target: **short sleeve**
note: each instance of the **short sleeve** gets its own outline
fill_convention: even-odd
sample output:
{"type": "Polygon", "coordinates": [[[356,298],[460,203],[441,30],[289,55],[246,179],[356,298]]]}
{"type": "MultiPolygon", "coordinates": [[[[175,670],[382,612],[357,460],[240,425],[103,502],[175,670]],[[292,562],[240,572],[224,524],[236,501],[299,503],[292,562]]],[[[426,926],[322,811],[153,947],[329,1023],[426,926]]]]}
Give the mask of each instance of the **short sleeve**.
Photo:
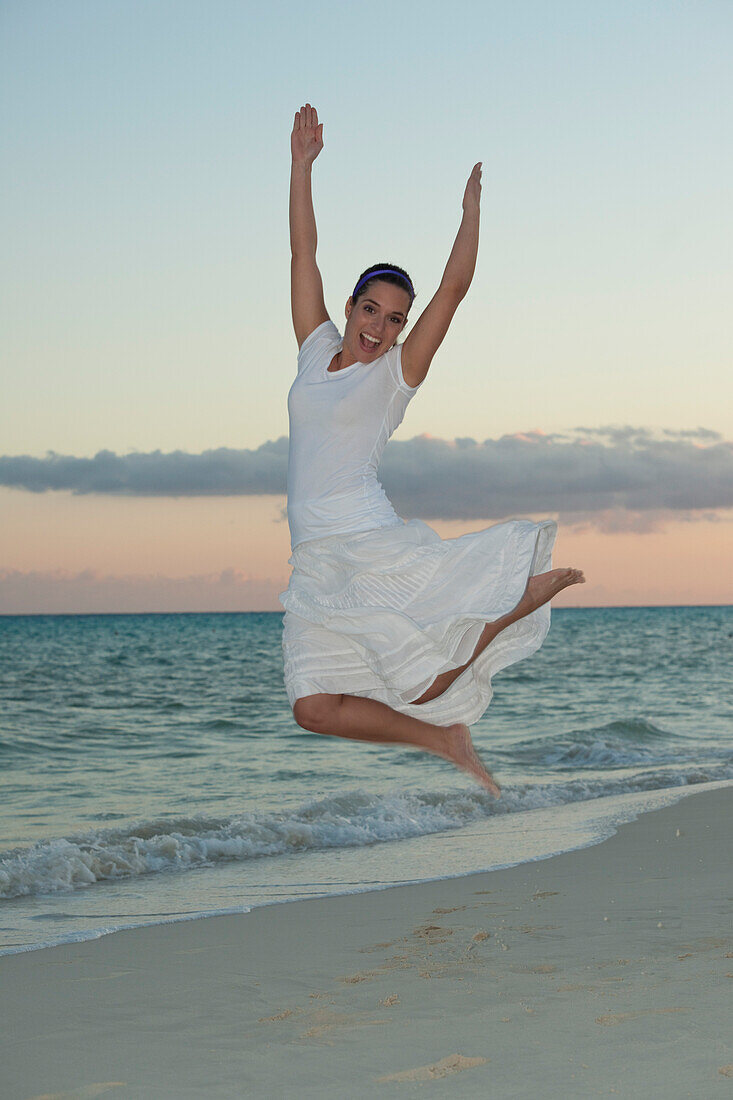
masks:
{"type": "Polygon", "coordinates": [[[423,382],[414,387],[409,386],[405,381],[402,368],[402,344],[396,344],[385,354],[390,366],[390,370],[395,384],[399,390],[410,398],[419,390],[423,382]]]}
{"type": "Polygon", "coordinates": [[[299,350],[297,361],[297,371],[299,375],[323,360],[330,351],[331,358],[341,341],[341,335],[333,322],[329,319],[321,324],[308,335],[299,350]]]}

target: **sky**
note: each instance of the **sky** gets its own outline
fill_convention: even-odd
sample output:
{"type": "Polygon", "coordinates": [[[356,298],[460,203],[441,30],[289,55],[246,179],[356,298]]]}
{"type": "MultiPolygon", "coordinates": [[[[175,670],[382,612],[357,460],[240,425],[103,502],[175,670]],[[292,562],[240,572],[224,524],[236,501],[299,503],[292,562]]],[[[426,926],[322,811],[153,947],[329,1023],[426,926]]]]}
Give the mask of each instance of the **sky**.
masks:
{"type": "Polygon", "coordinates": [[[554,606],[733,603],[733,373],[731,369],[730,302],[733,298],[733,75],[733,7],[725,0],[585,0],[328,3],[67,0],[63,3],[7,0],[0,6],[0,237],[0,613],[234,610],[276,610],[290,571],[286,514],[287,398],[298,355],[289,305],[288,191],[293,113],[308,100],[324,122],[324,148],[313,169],[313,188],[327,309],[343,332],[344,305],[360,271],[379,261],[408,269],[417,289],[412,324],[435,292],[460,223],[462,193],[474,162],[483,162],[481,238],[475,277],[421,388],[384,455],[379,475],[400,516],[421,518],[447,539],[519,516],[559,520],[555,564],[583,567],[588,583],[561,592],[554,606]]]}

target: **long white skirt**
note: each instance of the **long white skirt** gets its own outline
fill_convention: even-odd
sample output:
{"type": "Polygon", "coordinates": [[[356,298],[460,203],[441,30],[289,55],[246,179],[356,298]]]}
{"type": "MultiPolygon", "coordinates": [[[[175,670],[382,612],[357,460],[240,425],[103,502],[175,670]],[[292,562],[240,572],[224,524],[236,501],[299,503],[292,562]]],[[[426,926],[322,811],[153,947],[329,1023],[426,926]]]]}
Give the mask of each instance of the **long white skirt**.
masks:
{"type": "Polygon", "coordinates": [[[550,627],[550,602],[504,629],[442,694],[423,704],[414,704],[439,674],[458,667],[470,659],[485,626],[516,608],[530,576],[549,570],[558,525],[553,521],[511,520],[452,539],[442,539],[429,525],[415,518],[397,526],[380,528],[348,536],[331,536],[298,544],[290,557],[292,573],[288,588],[279,597],[285,609],[282,640],[285,684],[291,707],[298,698],[319,693],[355,695],[379,700],[400,712],[443,725],[458,722],[472,723],[482,716],[492,698],[492,675],[538,650],[550,627]]]}

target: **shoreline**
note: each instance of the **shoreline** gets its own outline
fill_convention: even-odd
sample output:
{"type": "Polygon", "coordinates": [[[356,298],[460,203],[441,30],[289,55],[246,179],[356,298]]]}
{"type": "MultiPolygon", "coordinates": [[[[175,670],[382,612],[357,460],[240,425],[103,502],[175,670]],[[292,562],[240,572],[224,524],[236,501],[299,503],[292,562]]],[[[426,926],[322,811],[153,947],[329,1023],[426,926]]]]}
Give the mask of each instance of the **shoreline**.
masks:
{"type": "Polygon", "coordinates": [[[733,793],[729,784],[710,791],[689,789],[669,806],[644,813],[600,843],[512,867],[390,888],[258,907],[247,914],[143,926],[96,939],[3,956],[0,961],[8,1026],[0,1040],[0,1086],[5,1100],[59,1096],[178,1097],[371,1097],[378,1093],[462,1097],[575,1097],[654,1094],[672,1098],[715,1094],[733,1073],[731,993],[733,986],[728,840],[733,822],[733,793]]]}
{"type": "MultiPolygon", "coordinates": [[[[733,780],[726,779],[696,784],[604,795],[555,805],[533,807],[467,823],[460,827],[394,839],[401,849],[393,855],[395,863],[407,864],[413,873],[375,885],[372,880],[348,889],[328,888],[306,894],[294,888],[292,896],[252,900],[251,896],[240,904],[181,912],[151,919],[99,925],[36,942],[0,946],[0,958],[77,943],[84,943],[122,932],[223,916],[244,915],[263,908],[306,900],[348,896],[401,887],[459,879],[470,875],[509,869],[600,844],[611,837],[624,824],[695,793],[733,785],[733,780]],[[451,874],[439,873],[436,860],[443,862],[442,854],[415,859],[415,846],[437,841],[450,844],[455,867],[479,848],[485,849],[487,864],[455,870],[451,874]],[[521,844],[511,837],[519,828],[521,832],[521,844]]],[[[381,848],[381,843],[365,846],[347,846],[341,849],[313,849],[312,857],[338,853],[342,867],[354,876],[365,854],[381,848]]],[[[86,891],[80,888],[70,893],[48,894],[49,901],[68,909],[82,905],[86,891]]],[[[99,885],[134,889],[136,876],[103,880],[99,885]]],[[[142,890],[156,885],[154,876],[137,876],[142,890]]],[[[246,869],[236,862],[228,868],[235,876],[246,869]]],[[[287,881],[273,884],[278,890],[288,890],[287,881]]],[[[25,894],[7,900],[24,902],[25,894]]]]}

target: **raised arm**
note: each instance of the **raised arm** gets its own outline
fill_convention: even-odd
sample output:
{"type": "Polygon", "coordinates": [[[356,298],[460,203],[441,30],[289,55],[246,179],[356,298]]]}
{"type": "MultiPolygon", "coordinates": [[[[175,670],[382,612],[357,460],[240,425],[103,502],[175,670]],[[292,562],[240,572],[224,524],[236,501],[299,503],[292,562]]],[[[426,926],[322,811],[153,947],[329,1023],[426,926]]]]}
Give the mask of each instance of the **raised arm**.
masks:
{"type": "Polygon", "coordinates": [[[317,235],[311,188],[312,165],[323,147],[323,123],[319,125],[316,109],[307,103],[295,116],[291,140],[292,157],[289,207],[291,254],[291,304],[293,324],[299,349],[309,334],[328,318],[324,300],[322,280],[316,261],[317,235]]]}
{"type": "Polygon", "coordinates": [[[445,337],[458,305],[469,289],[474,274],[478,248],[481,182],[481,161],[474,166],[466,186],[463,201],[463,217],[439,287],[435,294],[404,341],[402,349],[402,371],[408,385],[416,386],[424,380],[433,357],[445,337]]]}

